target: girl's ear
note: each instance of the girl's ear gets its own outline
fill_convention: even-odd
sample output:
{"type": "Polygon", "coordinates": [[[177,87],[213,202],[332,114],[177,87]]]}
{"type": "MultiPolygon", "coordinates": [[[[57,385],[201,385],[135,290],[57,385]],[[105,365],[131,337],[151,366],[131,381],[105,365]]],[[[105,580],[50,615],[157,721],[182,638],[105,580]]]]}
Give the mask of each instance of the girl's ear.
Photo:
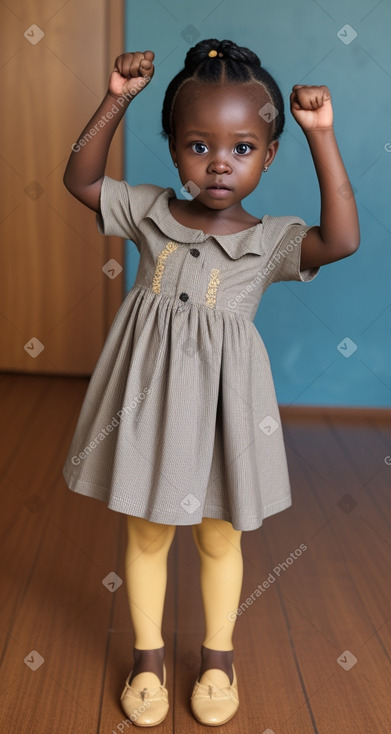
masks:
{"type": "Polygon", "coordinates": [[[269,167],[273,161],[277,153],[277,151],[279,147],[279,142],[278,140],[274,140],[269,144],[265,159],[264,164],[265,165],[269,167]]]}
{"type": "Polygon", "coordinates": [[[169,148],[172,159],[175,164],[176,161],[176,148],[175,141],[172,135],[170,135],[169,140],[169,148]]]}

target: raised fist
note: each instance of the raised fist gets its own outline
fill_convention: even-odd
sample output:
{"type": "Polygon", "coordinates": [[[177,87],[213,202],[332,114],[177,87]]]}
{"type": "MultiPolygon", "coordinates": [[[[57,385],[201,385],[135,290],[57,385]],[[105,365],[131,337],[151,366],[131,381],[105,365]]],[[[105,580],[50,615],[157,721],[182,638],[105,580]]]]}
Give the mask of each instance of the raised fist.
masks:
{"type": "Polygon", "coordinates": [[[154,52],[148,50],[144,52],[125,53],[116,58],[113,70],[110,77],[108,90],[111,95],[118,98],[123,96],[134,97],[147,86],[154,73],[153,58],[154,60],[154,52]]]}

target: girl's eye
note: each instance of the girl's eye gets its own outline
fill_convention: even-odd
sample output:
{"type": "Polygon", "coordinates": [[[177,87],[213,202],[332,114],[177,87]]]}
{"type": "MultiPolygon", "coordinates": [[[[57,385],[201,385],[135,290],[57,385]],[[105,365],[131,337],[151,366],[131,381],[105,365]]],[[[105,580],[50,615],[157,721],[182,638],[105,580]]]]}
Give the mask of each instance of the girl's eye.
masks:
{"type": "Polygon", "coordinates": [[[205,144],[201,143],[196,143],[192,145],[192,150],[196,153],[201,154],[206,152],[207,148],[205,144]]]}
{"type": "Polygon", "coordinates": [[[240,143],[235,147],[234,151],[240,155],[244,155],[249,153],[250,151],[254,149],[254,146],[250,145],[251,144],[240,143]]]}

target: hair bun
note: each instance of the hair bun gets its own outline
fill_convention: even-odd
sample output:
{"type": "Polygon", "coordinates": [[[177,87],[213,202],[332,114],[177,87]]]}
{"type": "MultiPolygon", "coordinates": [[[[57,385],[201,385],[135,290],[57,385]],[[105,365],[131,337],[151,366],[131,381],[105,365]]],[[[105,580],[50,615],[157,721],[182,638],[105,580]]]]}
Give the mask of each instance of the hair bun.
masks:
{"type": "Polygon", "coordinates": [[[242,63],[253,66],[261,67],[261,62],[258,56],[248,48],[239,46],[230,40],[205,39],[197,44],[188,51],[185,60],[185,69],[188,71],[193,71],[201,64],[205,62],[228,59],[238,63],[242,63]],[[217,52],[216,56],[209,56],[209,52],[213,50],[217,52]]]}
{"type": "Polygon", "coordinates": [[[223,53],[223,56],[225,56],[232,60],[254,66],[261,66],[261,61],[255,53],[246,47],[241,47],[229,40],[222,40],[219,45],[218,51],[223,53]]]}

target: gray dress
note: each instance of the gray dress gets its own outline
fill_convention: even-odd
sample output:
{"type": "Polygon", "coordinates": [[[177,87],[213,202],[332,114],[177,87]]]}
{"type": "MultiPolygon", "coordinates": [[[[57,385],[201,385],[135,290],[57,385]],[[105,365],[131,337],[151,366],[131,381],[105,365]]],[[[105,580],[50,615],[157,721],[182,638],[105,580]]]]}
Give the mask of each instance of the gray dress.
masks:
{"type": "Polygon", "coordinates": [[[203,517],[227,520],[238,530],[253,530],[262,525],[262,520],[292,505],[282,428],[267,350],[253,322],[262,294],[271,283],[283,280],[312,281],[320,268],[300,271],[301,240],[309,228],[298,216],[264,217],[261,223],[237,234],[209,235],[176,222],[167,204],[175,190],[147,184],[135,186],[104,176],[101,195],[101,215],[96,215],[99,232],[133,240],[141,256],[135,281],[117,313],[92,376],[87,391],[63,471],[67,486],[73,491],[104,501],[110,509],[159,523],[175,525],[199,524],[203,517]]]}

